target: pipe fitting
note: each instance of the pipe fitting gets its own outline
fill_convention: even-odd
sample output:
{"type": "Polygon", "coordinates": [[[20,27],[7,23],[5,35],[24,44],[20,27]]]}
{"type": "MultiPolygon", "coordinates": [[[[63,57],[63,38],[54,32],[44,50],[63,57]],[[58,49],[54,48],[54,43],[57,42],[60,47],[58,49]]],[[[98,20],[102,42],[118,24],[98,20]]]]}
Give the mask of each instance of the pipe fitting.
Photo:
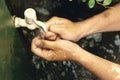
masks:
{"type": "Polygon", "coordinates": [[[21,27],[26,27],[31,30],[33,30],[37,28],[38,28],[44,31],[44,32],[48,30],[46,30],[46,26],[42,21],[38,21],[37,18],[35,10],[31,8],[29,8],[25,10],[24,15],[25,19],[23,19],[19,17],[14,17],[14,23],[16,28],[21,27]]]}

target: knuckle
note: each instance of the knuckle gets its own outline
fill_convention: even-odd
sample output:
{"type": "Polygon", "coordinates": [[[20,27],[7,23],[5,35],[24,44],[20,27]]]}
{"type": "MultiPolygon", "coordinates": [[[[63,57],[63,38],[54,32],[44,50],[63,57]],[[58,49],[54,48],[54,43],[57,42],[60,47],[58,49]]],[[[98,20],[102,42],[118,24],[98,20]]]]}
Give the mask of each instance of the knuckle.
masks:
{"type": "Polygon", "coordinates": [[[41,48],[45,48],[46,44],[45,41],[41,40],[40,48],[41,46],[41,48]]]}
{"type": "Polygon", "coordinates": [[[51,58],[46,58],[47,61],[52,61],[51,58]]]}
{"type": "Polygon", "coordinates": [[[34,49],[31,44],[31,49],[30,49],[33,53],[34,51],[34,49]]]}
{"type": "Polygon", "coordinates": [[[59,19],[57,18],[59,17],[55,16],[51,18],[54,20],[55,19],[59,19]]]}
{"type": "Polygon", "coordinates": [[[51,57],[46,57],[45,59],[48,61],[53,61],[53,58],[51,57]]]}
{"type": "Polygon", "coordinates": [[[54,59],[54,58],[53,54],[48,54],[50,53],[46,54],[45,60],[46,59],[48,61],[53,61],[54,59]]]}

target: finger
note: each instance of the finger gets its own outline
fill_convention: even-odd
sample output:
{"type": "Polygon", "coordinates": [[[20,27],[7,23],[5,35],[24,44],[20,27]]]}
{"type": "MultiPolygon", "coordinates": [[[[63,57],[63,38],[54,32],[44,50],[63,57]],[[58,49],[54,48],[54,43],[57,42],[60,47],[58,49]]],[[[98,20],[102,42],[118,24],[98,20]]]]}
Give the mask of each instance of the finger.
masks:
{"type": "Polygon", "coordinates": [[[57,45],[55,45],[55,42],[57,41],[51,41],[45,40],[41,40],[40,45],[41,43],[40,47],[44,49],[54,50],[55,49],[57,45]]]}
{"type": "MultiPolygon", "coordinates": [[[[36,38],[32,40],[32,42],[31,49],[34,54],[38,56],[43,58],[44,59],[51,61],[53,58],[55,53],[51,50],[44,49],[40,49],[42,48],[36,46],[36,41],[38,41],[38,39],[36,38]]],[[[39,43],[39,45],[40,45],[40,44],[39,43]]]]}
{"type": "Polygon", "coordinates": [[[53,17],[51,18],[45,23],[47,28],[48,30],[49,28],[49,26],[55,24],[57,19],[57,17],[53,17]]]}
{"type": "Polygon", "coordinates": [[[54,41],[57,39],[57,36],[53,36],[46,38],[47,40],[54,41]]]}
{"type": "Polygon", "coordinates": [[[59,24],[63,23],[62,19],[64,18],[56,17],[57,16],[53,17],[50,19],[45,23],[48,30],[49,28],[50,25],[59,24]]]}
{"type": "Polygon", "coordinates": [[[33,45],[32,49],[40,47],[40,48],[49,49],[51,50],[55,48],[57,45],[55,45],[56,43],[56,41],[52,41],[44,40],[39,40],[41,39],[37,37],[33,39],[32,42],[32,47],[33,45]]]}
{"type": "Polygon", "coordinates": [[[52,32],[48,32],[50,31],[46,32],[45,37],[47,38],[45,39],[52,40],[56,40],[57,34],[56,34],[52,32]]]}
{"type": "Polygon", "coordinates": [[[49,29],[49,31],[50,31],[59,35],[63,35],[61,34],[63,33],[65,29],[64,25],[60,24],[55,24],[57,25],[51,25],[49,29]]]}
{"type": "Polygon", "coordinates": [[[36,41],[38,41],[38,38],[34,38],[32,41],[31,46],[31,51],[36,54],[36,55],[41,54],[41,48],[38,48],[38,45],[41,45],[39,44],[40,43],[36,44],[36,41]]]}

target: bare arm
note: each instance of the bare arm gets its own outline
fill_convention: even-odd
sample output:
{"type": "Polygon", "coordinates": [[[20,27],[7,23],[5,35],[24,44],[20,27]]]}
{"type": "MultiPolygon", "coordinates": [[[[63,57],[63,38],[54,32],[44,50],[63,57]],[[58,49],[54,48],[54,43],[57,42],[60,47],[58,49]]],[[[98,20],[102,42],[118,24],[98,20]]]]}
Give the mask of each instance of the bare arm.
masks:
{"type": "Polygon", "coordinates": [[[82,32],[78,33],[81,35],[79,36],[80,38],[85,36],[88,35],[99,32],[105,32],[116,31],[120,31],[120,3],[116,5],[117,6],[112,7],[109,9],[108,9],[105,11],[101,13],[90,18],[86,20],[81,22],[77,22],[76,25],[77,26],[79,26],[79,30],[82,32]]]}
{"type": "MultiPolygon", "coordinates": [[[[80,22],[73,22],[67,19],[58,17],[54,17],[47,21],[46,24],[49,27],[47,27],[49,31],[55,33],[59,35],[59,37],[63,38],[64,39],[73,41],[77,41],[82,38],[86,36],[94,33],[103,32],[118,31],[120,31],[120,3],[115,6],[110,8],[105,11],[90,18],[80,22]]],[[[48,39],[52,36],[54,36],[54,34],[48,34],[50,35],[46,35],[46,36],[48,39]]]]}
{"type": "MultiPolygon", "coordinates": [[[[48,30],[56,34],[59,34],[60,37],[67,40],[60,40],[52,41],[40,40],[34,39],[32,43],[32,51],[37,55],[45,59],[50,60],[72,60],[76,62],[77,62],[90,71],[101,79],[104,80],[120,80],[120,65],[109,61],[94,55],[84,50],[78,46],[73,43],[69,41],[66,41],[69,40],[76,41],[83,37],[94,33],[101,32],[116,31],[120,31],[120,4],[119,4],[115,6],[114,7],[107,10],[102,13],[101,13],[86,20],[81,22],[76,22],[74,23],[68,20],[61,18],[53,18],[46,23],[48,27],[48,30]],[[36,42],[36,41],[40,43],[38,45],[36,42]],[[39,45],[41,47],[36,47],[39,45]],[[64,48],[63,46],[64,44],[64,48]]],[[[48,37],[50,37],[49,35],[48,37]]]]}
{"type": "Polygon", "coordinates": [[[109,61],[94,55],[82,49],[79,49],[78,51],[79,55],[78,53],[77,56],[73,57],[75,62],[77,62],[83,66],[88,70],[94,74],[102,80],[120,80],[120,65],[119,64],[115,64],[115,63],[109,61]]]}
{"type": "Polygon", "coordinates": [[[88,70],[94,74],[102,80],[120,80],[120,65],[109,61],[94,55],[93,54],[88,52],[81,48],[76,44],[66,40],[61,40],[61,39],[54,41],[41,40],[38,38],[34,38],[36,39],[33,39],[31,48],[34,53],[39,56],[47,60],[51,61],[66,60],[70,60],[76,62],[80,64],[88,70]]]}

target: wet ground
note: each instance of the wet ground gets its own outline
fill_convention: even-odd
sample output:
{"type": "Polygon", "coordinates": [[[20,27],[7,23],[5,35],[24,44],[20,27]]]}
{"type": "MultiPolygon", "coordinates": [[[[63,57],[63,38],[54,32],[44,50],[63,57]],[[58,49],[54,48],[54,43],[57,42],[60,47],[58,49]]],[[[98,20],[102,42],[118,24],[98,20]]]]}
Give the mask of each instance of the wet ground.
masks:
{"type": "MultiPolygon", "coordinates": [[[[27,30],[28,34],[27,35],[23,34],[23,29],[15,29],[10,17],[11,15],[15,15],[21,17],[23,17],[23,13],[26,8],[30,7],[34,8],[37,12],[38,19],[44,21],[48,20],[49,18],[53,16],[57,16],[67,18],[73,21],[81,21],[105,10],[105,8],[99,5],[97,5],[92,9],[90,9],[84,4],[79,0],[73,0],[72,2],[68,0],[5,0],[8,6],[8,10],[4,2],[4,0],[1,0],[0,3],[0,80],[98,80],[93,74],[86,70],[80,65],[76,64],[77,63],[67,61],[51,62],[46,61],[34,55],[30,52],[30,42],[32,38],[31,34],[32,32],[27,30]]],[[[76,43],[78,44],[85,49],[94,54],[114,62],[119,63],[120,63],[120,33],[118,32],[113,32],[109,33],[99,33],[88,36],[82,39],[78,42],[76,43]]],[[[113,1],[117,1],[119,0],[115,0],[113,1]]]]}

